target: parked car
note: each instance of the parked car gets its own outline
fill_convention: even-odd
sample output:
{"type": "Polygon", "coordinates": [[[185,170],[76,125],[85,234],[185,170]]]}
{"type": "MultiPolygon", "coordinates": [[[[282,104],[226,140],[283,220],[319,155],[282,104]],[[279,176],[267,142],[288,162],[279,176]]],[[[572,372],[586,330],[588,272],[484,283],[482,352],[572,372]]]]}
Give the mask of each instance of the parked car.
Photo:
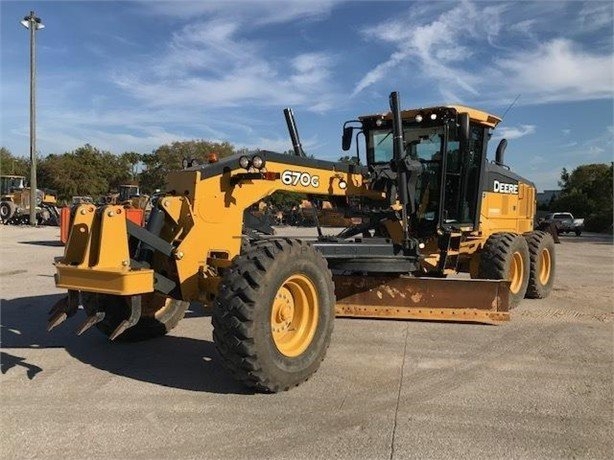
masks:
{"type": "Polygon", "coordinates": [[[549,223],[553,223],[556,227],[558,233],[567,233],[572,232],[576,234],[576,236],[580,236],[584,228],[584,218],[575,218],[571,213],[565,212],[560,212],[558,213],[553,213],[549,214],[544,218],[543,222],[549,223]]]}

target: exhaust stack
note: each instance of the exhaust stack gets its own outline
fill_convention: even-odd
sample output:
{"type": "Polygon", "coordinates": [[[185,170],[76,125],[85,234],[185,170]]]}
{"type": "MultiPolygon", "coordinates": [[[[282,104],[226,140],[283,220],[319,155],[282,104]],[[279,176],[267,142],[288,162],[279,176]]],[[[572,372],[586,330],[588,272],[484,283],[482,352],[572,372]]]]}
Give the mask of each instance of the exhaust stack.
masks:
{"type": "Polygon", "coordinates": [[[505,139],[501,139],[496,150],[495,163],[499,165],[503,165],[504,163],[504,153],[507,146],[507,140],[505,139]]]}
{"type": "Polygon", "coordinates": [[[290,108],[285,108],[283,111],[295,154],[297,156],[304,157],[306,156],[301,144],[300,141],[292,109],[290,108]]]}

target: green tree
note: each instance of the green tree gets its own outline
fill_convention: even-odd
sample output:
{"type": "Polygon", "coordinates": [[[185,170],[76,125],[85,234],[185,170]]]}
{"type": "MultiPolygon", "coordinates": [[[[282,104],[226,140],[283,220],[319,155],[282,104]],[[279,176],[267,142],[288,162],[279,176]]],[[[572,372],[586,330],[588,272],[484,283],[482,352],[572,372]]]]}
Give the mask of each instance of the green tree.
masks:
{"type": "Polygon", "coordinates": [[[561,178],[559,185],[562,191],[560,196],[552,202],[550,210],[555,211],[569,211],[576,217],[584,217],[586,229],[590,231],[604,231],[612,228],[613,212],[613,175],[614,163],[608,164],[590,164],[578,166],[570,174],[564,167],[561,173],[561,178]]]}
{"type": "Polygon", "coordinates": [[[268,204],[273,206],[278,209],[283,210],[290,209],[294,206],[298,206],[303,200],[307,198],[307,195],[295,192],[285,191],[276,191],[270,196],[265,200],[268,204]]]}
{"type": "Polygon", "coordinates": [[[29,176],[29,160],[25,158],[21,157],[17,157],[12,154],[8,149],[4,147],[0,147],[0,174],[5,175],[14,175],[29,176]]]}
{"type": "Polygon", "coordinates": [[[52,188],[56,190],[60,199],[67,200],[76,195],[89,195],[95,197],[107,194],[110,190],[116,190],[119,185],[130,181],[131,177],[130,163],[126,159],[106,151],[99,150],[88,143],[73,151],[57,155],[53,154],[49,155],[40,162],[39,174],[41,184],[44,183],[46,188],[52,188]]]}
{"type": "Polygon", "coordinates": [[[220,143],[216,143],[203,140],[191,140],[162,145],[150,154],[146,154],[142,156],[142,161],[145,168],[140,175],[142,190],[147,193],[151,193],[157,189],[164,189],[167,175],[170,171],[182,169],[182,163],[184,159],[194,160],[199,164],[207,163],[209,154],[216,152],[219,158],[224,158],[234,153],[234,147],[230,144],[226,142],[220,143]]]}
{"type": "Polygon", "coordinates": [[[132,181],[138,181],[138,174],[137,169],[139,164],[142,160],[142,154],[135,152],[131,151],[129,152],[125,152],[120,155],[120,159],[130,165],[130,169],[131,177],[132,181]]]}

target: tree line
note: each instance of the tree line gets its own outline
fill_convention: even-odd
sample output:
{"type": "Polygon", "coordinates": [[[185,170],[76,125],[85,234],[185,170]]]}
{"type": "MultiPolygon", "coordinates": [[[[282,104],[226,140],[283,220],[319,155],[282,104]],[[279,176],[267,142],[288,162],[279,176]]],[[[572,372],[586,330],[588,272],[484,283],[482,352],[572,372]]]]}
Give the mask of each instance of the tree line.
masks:
{"type": "MultiPolygon", "coordinates": [[[[118,155],[87,144],[72,151],[59,154],[52,154],[40,159],[37,164],[38,187],[55,190],[60,201],[70,201],[72,196],[87,195],[95,198],[117,190],[120,185],[130,183],[139,184],[143,193],[150,194],[159,189],[164,190],[166,177],[170,171],[181,169],[183,160],[187,159],[202,163],[207,162],[209,154],[215,152],[220,159],[237,152],[234,146],[228,142],[218,143],[201,140],[190,140],[162,145],[150,153],[124,152],[118,155]]],[[[587,231],[611,231],[613,215],[613,163],[580,165],[570,172],[563,168],[560,181],[561,193],[541,210],[570,212],[576,216],[584,218],[587,231]]],[[[15,156],[7,149],[0,147],[0,172],[4,175],[11,174],[29,177],[29,160],[15,156]]],[[[279,192],[268,201],[279,208],[297,205],[305,196],[290,192],[279,192]]],[[[354,158],[342,157],[340,162],[351,162],[354,158]]]]}
{"type": "Polygon", "coordinates": [[[545,209],[554,212],[570,212],[576,217],[585,219],[585,227],[586,231],[605,232],[612,232],[613,224],[613,203],[614,199],[613,180],[614,163],[608,164],[589,164],[576,167],[573,171],[569,172],[564,167],[561,173],[561,178],[558,184],[561,189],[561,193],[557,197],[552,199],[545,209]]]}
{"type": "MultiPolygon", "coordinates": [[[[217,143],[200,140],[191,140],[162,145],[149,154],[143,154],[135,152],[124,152],[118,155],[87,144],[74,150],[60,154],[51,154],[37,161],[37,180],[39,188],[53,190],[57,195],[59,201],[70,201],[73,196],[86,196],[99,197],[118,190],[119,186],[125,184],[140,184],[142,193],[151,194],[157,190],[164,189],[166,176],[170,170],[182,169],[182,161],[186,159],[200,163],[206,162],[210,153],[216,152],[220,159],[235,153],[235,148],[227,142],[217,143]]],[[[5,147],[0,147],[0,171],[2,175],[22,175],[29,179],[29,159],[15,156],[5,147]]]]}

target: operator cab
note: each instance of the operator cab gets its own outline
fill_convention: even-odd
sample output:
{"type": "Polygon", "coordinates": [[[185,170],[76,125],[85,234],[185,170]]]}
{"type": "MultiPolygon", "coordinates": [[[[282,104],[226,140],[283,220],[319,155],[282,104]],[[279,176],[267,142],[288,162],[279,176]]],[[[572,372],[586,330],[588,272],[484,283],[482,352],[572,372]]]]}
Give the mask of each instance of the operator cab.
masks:
{"type": "MultiPolygon", "coordinates": [[[[412,211],[409,216],[411,231],[418,236],[433,234],[439,228],[449,231],[456,230],[470,231],[478,228],[481,196],[481,182],[485,168],[487,144],[490,129],[496,126],[500,119],[481,111],[461,106],[449,106],[407,110],[401,112],[403,132],[403,149],[402,156],[404,164],[413,165],[407,179],[410,199],[407,207],[412,211]]],[[[353,129],[365,135],[367,165],[370,171],[372,188],[386,192],[393,206],[396,201],[397,176],[393,150],[394,140],[392,116],[390,112],[385,114],[364,116],[359,118],[360,126],[344,126],[344,150],[349,149],[353,129]]]]}

